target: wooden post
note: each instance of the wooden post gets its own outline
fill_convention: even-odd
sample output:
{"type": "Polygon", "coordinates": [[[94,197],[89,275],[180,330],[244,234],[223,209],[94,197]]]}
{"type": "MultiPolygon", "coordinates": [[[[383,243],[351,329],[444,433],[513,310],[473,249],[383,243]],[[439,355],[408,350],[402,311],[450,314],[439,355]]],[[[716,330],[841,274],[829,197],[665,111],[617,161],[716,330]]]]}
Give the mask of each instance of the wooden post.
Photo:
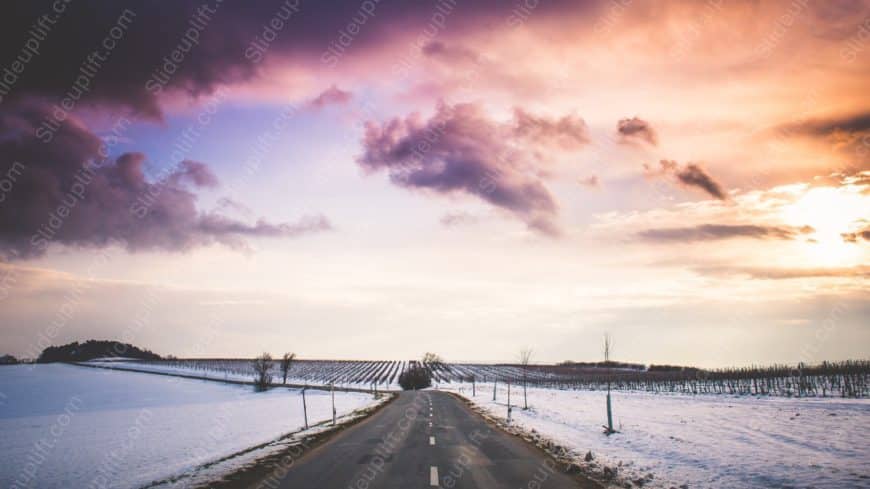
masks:
{"type": "Polygon", "coordinates": [[[473,397],[476,396],[475,379],[476,378],[472,377],[472,381],[473,397]]]}
{"type": "Polygon", "coordinates": [[[507,389],[507,419],[509,423],[511,420],[511,410],[512,412],[511,405],[511,384],[509,379],[507,382],[508,391],[507,389]]]}
{"type": "Polygon", "coordinates": [[[527,384],[526,373],[524,369],[523,378],[523,384],[524,404],[524,410],[528,410],[527,397],[527,384]]]}
{"type": "Polygon", "coordinates": [[[497,383],[497,377],[494,377],[493,397],[493,399],[494,403],[496,401],[497,383]]]}
{"type": "Polygon", "coordinates": [[[802,397],[804,388],[803,390],[804,385],[802,368],[803,366],[803,362],[799,362],[798,365],[798,397],[802,397]]]}
{"type": "Polygon", "coordinates": [[[305,392],[307,388],[303,387],[302,392],[303,405],[305,429],[307,430],[309,426],[308,427],[307,408],[305,392]]]}
{"type": "Polygon", "coordinates": [[[335,403],[334,388],[334,384],[331,384],[332,409],[333,426],[337,425],[336,424],[336,412],[335,403]]]}

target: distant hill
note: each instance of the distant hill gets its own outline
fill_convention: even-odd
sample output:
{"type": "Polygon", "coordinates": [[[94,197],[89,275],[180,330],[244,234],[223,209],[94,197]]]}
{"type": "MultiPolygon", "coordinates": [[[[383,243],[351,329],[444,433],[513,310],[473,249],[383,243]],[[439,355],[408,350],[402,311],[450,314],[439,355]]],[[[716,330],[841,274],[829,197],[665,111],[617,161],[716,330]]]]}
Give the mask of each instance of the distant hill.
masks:
{"type": "Polygon", "coordinates": [[[0,356],[0,365],[10,365],[19,363],[17,359],[14,356],[10,355],[4,355],[0,356]]]}
{"type": "Polygon", "coordinates": [[[144,350],[132,345],[116,341],[98,340],[89,340],[83,343],[75,342],[60,346],[51,346],[44,349],[37,360],[37,363],[64,362],[70,362],[85,361],[97,358],[116,357],[121,357],[145,360],[159,360],[160,356],[148,350],[144,350]]]}

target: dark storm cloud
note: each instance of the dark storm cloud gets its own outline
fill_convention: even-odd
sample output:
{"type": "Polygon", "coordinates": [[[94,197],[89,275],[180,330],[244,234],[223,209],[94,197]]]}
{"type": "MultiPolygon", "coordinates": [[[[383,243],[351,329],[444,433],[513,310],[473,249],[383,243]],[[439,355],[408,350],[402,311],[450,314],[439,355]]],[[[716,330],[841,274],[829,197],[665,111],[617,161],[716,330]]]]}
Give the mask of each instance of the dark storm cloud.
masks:
{"type": "MultiPolygon", "coordinates": [[[[128,0],[121,3],[110,0],[13,0],[4,4],[0,25],[0,72],[8,63],[23,60],[9,77],[7,90],[0,92],[4,101],[27,95],[44,96],[55,102],[67,92],[81,72],[82,67],[103,42],[124,9],[133,13],[132,20],[116,41],[110,58],[101,64],[81,103],[131,108],[143,117],[162,117],[158,96],[168,90],[180,90],[193,97],[211,92],[219,86],[256,78],[262,60],[272,57],[318,69],[326,68],[325,56],[338,51],[364,57],[369,48],[377,49],[387,41],[402,42],[404,38],[417,38],[426,27],[447,28],[449,15],[436,10],[436,3],[395,0],[266,0],[254,2],[232,2],[224,0],[175,0],[168,2],[128,0]],[[359,28],[348,34],[350,23],[359,28]]],[[[449,26],[452,32],[479,28],[485,19],[507,19],[515,5],[491,0],[461,4],[450,1],[449,26]]],[[[568,8],[576,14],[595,7],[591,1],[581,3],[560,1],[540,5],[534,10],[538,16],[568,8]]]]}
{"type": "Polygon", "coordinates": [[[798,228],[778,226],[741,225],[703,224],[698,226],[649,229],[639,232],[638,236],[645,240],[665,242],[683,242],[708,241],[738,238],[767,239],[792,240],[815,231],[812,227],[806,226],[798,228]]]}
{"type": "MultiPolygon", "coordinates": [[[[171,2],[154,2],[147,0],[128,0],[121,4],[108,0],[77,0],[64,5],[66,10],[57,15],[52,9],[52,2],[30,1],[15,1],[15,6],[6,5],[0,23],[0,60],[15,60],[25,42],[32,37],[32,26],[45,14],[55,22],[43,20],[40,36],[45,38],[10,91],[10,96],[39,95],[54,100],[69,89],[89,55],[98,49],[123,7],[136,14],[127,31],[120,37],[108,61],[100,65],[89,91],[82,100],[92,104],[127,107],[146,117],[161,117],[158,95],[173,88],[194,96],[211,93],[217,86],[251,79],[257,75],[258,64],[265,55],[294,56],[300,61],[314,60],[326,49],[330,41],[360,7],[360,2],[304,2],[300,0],[269,0],[257,2],[229,2],[225,0],[175,0],[171,2]]],[[[361,47],[375,38],[379,30],[371,28],[360,33],[355,43],[361,47]]]]}
{"type": "Polygon", "coordinates": [[[539,176],[540,171],[532,164],[538,158],[522,144],[529,144],[539,150],[543,144],[560,145],[566,140],[576,145],[582,138],[577,131],[586,126],[571,118],[556,120],[541,118],[517,110],[513,123],[499,123],[488,118],[482,110],[473,104],[442,105],[431,119],[425,120],[415,114],[403,119],[396,118],[381,124],[368,122],[363,143],[364,151],[357,161],[365,169],[370,171],[387,170],[392,182],[405,188],[444,194],[463,193],[475,196],[520,218],[529,228],[547,235],[560,234],[555,222],[558,206],[539,176]]]}
{"type": "Polygon", "coordinates": [[[637,117],[622,119],[617,123],[617,132],[622,142],[627,142],[644,141],[654,146],[658,143],[657,135],[650,123],[637,117]]]}
{"type": "Polygon", "coordinates": [[[0,153],[7,162],[17,162],[19,170],[9,192],[5,193],[0,208],[0,256],[10,259],[40,256],[53,243],[71,246],[98,247],[121,241],[129,250],[156,250],[183,251],[214,242],[244,248],[244,238],[251,236],[297,236],[304,233],[329,229],[329,223],[322,217],[308,218],[294,224],[271,224],[261,220],[252,226],[215,213],[203,213],[196,209],[196,190],[217,186],[218,180],[204,163],[193,161],[181,161],[159,181],[148,181],[143,170],[145,155],[138,153],[126,153],[116,158],[107,158],[107,147],[100,138],[72,119],[61,126],[51,143],[45,144],[33,135],[32,127],[46,116],[48,108],[35,102],[13,106],[5,105],[0,122],[0,153]]]}

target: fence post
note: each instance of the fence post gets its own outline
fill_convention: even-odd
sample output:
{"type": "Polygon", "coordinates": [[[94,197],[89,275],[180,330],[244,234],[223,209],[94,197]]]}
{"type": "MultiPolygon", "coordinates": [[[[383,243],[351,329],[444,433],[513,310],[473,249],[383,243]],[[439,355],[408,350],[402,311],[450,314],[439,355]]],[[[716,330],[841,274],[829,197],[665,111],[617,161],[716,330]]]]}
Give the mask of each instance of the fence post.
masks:
{"type": "Polygon", "coordinates": [[[305,395],[306,387],[303,387],[302,392],[303,407],[304,417],[304,424],[306,431],[309,427],[308,425],[307,410],[306,397],[305,395]]]}
{"type": "Polygon", "coordinates": [[[511,395],[510,397],[511,389],[511,384],[509,380],[508,379],[507,386],[508,387],[507,394],[507,421],[510,422],[511,420],[512,409],[511,408],[511,395]]]}
{"type": "Polygon", "coordinates": [[[332,416],[333,426],[337,425],[336,424],[336,412],[335,403],[334,388],[334,384],[331,384],[332,409],[332,416]]]}

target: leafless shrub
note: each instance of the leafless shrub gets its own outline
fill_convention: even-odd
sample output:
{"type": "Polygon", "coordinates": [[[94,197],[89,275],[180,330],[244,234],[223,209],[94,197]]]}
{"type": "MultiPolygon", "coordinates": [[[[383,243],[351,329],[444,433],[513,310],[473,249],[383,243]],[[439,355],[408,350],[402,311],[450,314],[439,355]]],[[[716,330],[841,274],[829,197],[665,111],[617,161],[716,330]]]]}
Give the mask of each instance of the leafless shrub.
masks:
{"type": "Polygon", "coordinates": [[[286,385],[287,378],[288,372],[292,363],[295,358],[295,353],[285,353],[282,358],[280,365],[281,370],[283,375],[283,384],[286,385]]]}
{"type": "Polygon", "coordinates": [[[532,353],[532,348],[525,348],[520,351],[519,359],[523,369],[522,377],[524,400],[524,410],[528,410],[527,393],[528,368],[530,361],[532,353]]]}
{"type": "Polygon", "coordinates": [[[257,390],[267,390],[272,381],[272,376],[271,371],[273,367],[272,358],[270,354],[265,352],[251,362],[254,373],[254,383],[257,390]]]}

